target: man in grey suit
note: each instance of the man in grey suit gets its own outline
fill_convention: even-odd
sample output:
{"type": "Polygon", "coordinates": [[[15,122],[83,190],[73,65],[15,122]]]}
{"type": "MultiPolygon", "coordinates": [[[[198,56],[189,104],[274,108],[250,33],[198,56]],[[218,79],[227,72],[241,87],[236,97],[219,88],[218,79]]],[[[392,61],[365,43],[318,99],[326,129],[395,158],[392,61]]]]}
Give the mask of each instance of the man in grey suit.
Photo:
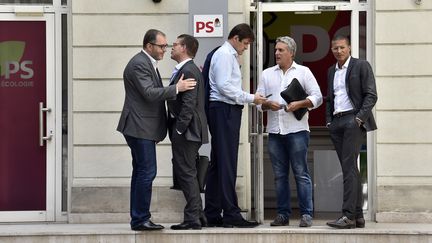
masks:
{"type": "Polygon", "coordinates": [[[342,216],[338,219],[326,224],[332,227],[341,229],[352,228],[361,228],[365,227],[365,223],[362,210],[363,202],[362,186],[357,161],[361,147],[365,140],[366,132],[377,129],[377,127],[372,113],[372,109],[377,101],[377,95],[374,75],[371,66],[367,61],[354,58],[350,56],[350,43],[348,38],[343,36],[336,36],[332,41],[332,45],[331,49],[337,61],[337,63],[328,70],[328,88],[326,104],[326,120],[330,133],[331,138],[336,150],[341,166],[343,174],[343,183],[344,191],[343,195],[342,216]]]}
{"type": "Polygon", "coordinates": [[[143,49],[131,59],[125,68],[123,75],[125,91],[125,100],[117,130],[123,134],[129,147],[130,147],[132,156],[132,171],[130,201],[130,212],[131,220],[130,224],[132,230],[157,230],[165,228],[161,225],[155,224],[151,221],[150,206],[152,191],[152,183],[156,175],[156,143],[164,139],[167,132],[167,119],[165,105],[165,100],[171,99],[175,99],[178,93],[188,90],[194,89],[197,81],[181,79],[175,86],[163,87],[162,81],[157,66],[157,62],[162,59],[167,47],[167,43],[165,34],[159,30],[151,29],[146,32],[143,42],[143,49]]]}
{"type": "Polygon", "coordinates": [[[200,190],[197,178],[196,160],[200,146],[204,143],[208,143],[208,138],[207,121],[204,106],[204,93],[203,78],[200,70],[193,61],[199,46],[197,39],[189,35],[185,34],[178,36],[172,47],[171,58],[178,63],[175,68],[171,80],[171,85],[176,85],[181,74],[186,78],[192,78],[197,81],[197,85],[195,89],[187,91],[178,95],[176,100],[168,100],[169,133],[172,143],[173,164],[175,176],[187,202],[184,211],[184,218],[183,222],[177,225],[172,225],[171,229],[177,230],[194,229],[199,229],[207,223],[202,208],[202,203],[200,195],[200,190]]]}

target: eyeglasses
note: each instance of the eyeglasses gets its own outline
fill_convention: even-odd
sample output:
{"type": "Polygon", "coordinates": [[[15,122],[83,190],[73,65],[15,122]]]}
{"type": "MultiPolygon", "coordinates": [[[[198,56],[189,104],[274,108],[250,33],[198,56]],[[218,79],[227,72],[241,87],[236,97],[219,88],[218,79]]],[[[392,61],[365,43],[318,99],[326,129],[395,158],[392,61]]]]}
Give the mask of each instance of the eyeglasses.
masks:
{"type": "Polygon", "coordinates": [[[172,45],[172,47],[174,47],[178,45],[184,45],[184,44],[176,42],[175,41],[172,45]]]}
{"type": "Polygon", "coordinates": [[[164,50],[169,46],[166,44],[160,44],[152,43],[150,42],[151,45],[157,46],[161,48],[163,50],[164,50]]]}

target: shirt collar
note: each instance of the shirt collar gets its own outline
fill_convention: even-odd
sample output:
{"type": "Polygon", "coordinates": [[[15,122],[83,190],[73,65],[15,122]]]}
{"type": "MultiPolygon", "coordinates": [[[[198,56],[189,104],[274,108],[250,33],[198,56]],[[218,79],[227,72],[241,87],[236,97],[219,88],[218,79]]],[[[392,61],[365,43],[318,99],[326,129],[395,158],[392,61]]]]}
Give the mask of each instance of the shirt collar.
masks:
{"type": "Polygon", "coordinates": [[[192,58],[188,58],[183,61],[177,64],[175,67],[177,70],[180,70],[184,64],[185,64],[189,61],[193,59],[192,58]]]}
{"type": "Polygon", "coordinates": [[[340,68],[338,67],[338,63],[336,63],[336,70],[340,70],[348,68],[349,63],[351,58],[351,56],[349,56],[349,57],[343,65],[342,68],[340,68]]]}
{"type": "Polygon", "coordinates": [[[155,69],[157,68],[157,62],[158,64],[157,60],[156,60],[143,49],[142,52],[148,56],[152,64],[155,69]]]}
{"type": "Polygon", "coordinates": [[[232,54],[236,56],[238,56],[238,54],[234,47],[227,41],[225,41],[224,45],[226,46],[230,54],[232,54]]]}
{"type": "MultiPolygon", "coordinates": [[[[297,68],[299,65],[294,61],[293,61],[291,66],[292,67],[288,68],[287,72],[292,69],[297,69],[297,68]]],[[[278,71],[279,71],[279,70],[283,72],[283,70],[278,66],[280,65],[276,65],[276,69],[274,70],[278,71]]]]}

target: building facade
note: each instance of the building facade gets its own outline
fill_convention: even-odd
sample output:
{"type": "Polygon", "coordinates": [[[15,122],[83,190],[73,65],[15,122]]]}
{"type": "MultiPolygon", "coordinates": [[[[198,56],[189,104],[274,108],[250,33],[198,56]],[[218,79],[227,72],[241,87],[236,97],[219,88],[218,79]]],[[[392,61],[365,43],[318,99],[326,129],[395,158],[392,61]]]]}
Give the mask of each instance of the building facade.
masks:
{"type": "MultiPolygon", "coordinates": [[[[169,43],[182,33],[194,34],[193,15],[222,15],[224,35],[215,41],[212,37],[199,37],[201,45],[196,62],[201,65],[206,54],[214,46],[222,44],[231,28],[241,22],[250,23],[258,33],[256,41],[242,59],[242,70],[244,78],[244,88],[254,91],[262,69],[273,64],[272,44],[276,35],[292,35],[299,44],[298,61],[310,67],[321,83],[326,81],[320,78],[320,65],[326,68],[335,61],[328,57],[329,46],[326,40],[336,33],[350,34],[353,47],[353,56],[368,59],[375,71],[378,95],[378,102],[374,111],[379,129],[367,135],[362,163],[368,217],[379,222],[432,222],[432,170],[431,159],[432,137],[430,125],[432,107],[428,94],[432,87],[432,74],[429,56],[432,52],[432,35],[427,30],[432,20],[432,2],[422,0],[310,1],[279,1],[223,0],[213,8],[206,8],[205,1],[189,0],[129,0],[125,1],[105,0],[79,0],[0,1],[1,122],[0,130],[5,132],[0,139],[0,189],[0,222],[51,221],[78,223],[129,222],[129,189],[131,170],[131,155],[123,137],[116,129],[124,98],[122,74],[126,64],[132,56],[141,50],[144,33],[152,27],[166,32],[169,43]]],[[[243,109],[237,187],[239,204],[247,217],[261,219],[269,218],[274,202],[271,175],[267,167],[265,121],[253,106],[243,109]]],[[[185,202],[181,192],[172,190],[172,171],[170,142],[168,138],[157,145],[158,174],[155,180],[151,208],[154,222],[181,222],[185,202]]],[[[309,114],[312,124],[311,137],[310,166],[314,175],[315,211],[332,213],[336,210],[327,207],[330,191],[338,188],[319,175],[327,168],[318,166],[332,160],[332,148],[318,112],[309,114]]],[[[163,60],[158,64],[164,84],[168,85],[175,62],[171,60],[168,49],[163,60]]],[[[201,152],[206,155],[211,148],[205,145],[201,152]]],[[[336,165],[329,175],[338,175],[336,165]]]]}

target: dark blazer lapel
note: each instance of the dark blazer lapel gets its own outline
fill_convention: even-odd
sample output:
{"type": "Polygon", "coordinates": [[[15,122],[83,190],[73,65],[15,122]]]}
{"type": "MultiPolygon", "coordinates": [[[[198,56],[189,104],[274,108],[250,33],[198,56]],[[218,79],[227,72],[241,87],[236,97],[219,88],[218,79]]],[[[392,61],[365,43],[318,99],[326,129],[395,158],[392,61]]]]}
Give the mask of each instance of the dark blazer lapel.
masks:
{"type": "Polygon", "coordinates": [[[329,78],[329,85],[331,89],[332,90],[333,90],[334,84],[334,78],[336,70],[336,65],[338,64],[332,66],[329,78]]]}
{"type": "Polygon", "coordinates": [[[334,96],[334,91],[333,93],[334,87],[334,78],[336,70],[336,69],[337,64],[332,66],[329,73],[328,90],[328,95],[327,93],[328,98],[333,104],[334,96]]]}
{"type": "Polygon", "coordinates": [[[177,72],[175,76],[174,76],[172,81],[171,81],[170,85],[173,84],[177,84],[178,80],[179,81],[182,71],[184,68],[186,66],[193,62],[193,60],[189,60],[191,61],[186,62],[177,72]]]}
{"type": "Polygon", "coordinates": [[[349,80],[350,74],[352,70],[354,65],[357,60],[356,58],[351,57],[350,62],[349,62],[346,74],[345,81],[345,85],[347,90],[347,94],[349,94],[349,80]]]}

